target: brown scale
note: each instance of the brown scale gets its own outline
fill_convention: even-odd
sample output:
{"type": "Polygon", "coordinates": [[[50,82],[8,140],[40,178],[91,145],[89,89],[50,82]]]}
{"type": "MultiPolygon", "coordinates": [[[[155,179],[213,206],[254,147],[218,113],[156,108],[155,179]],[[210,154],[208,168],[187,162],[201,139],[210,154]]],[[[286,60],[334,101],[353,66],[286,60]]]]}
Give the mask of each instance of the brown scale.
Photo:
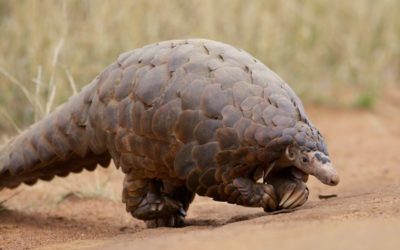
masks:
{"type": "Polygon", "coordinates": [[[21,183],[32,185],[39,179],[50,180],[56,175],[62,177],[85,169],[94,170],[98,164],[105,167],[109,165],[111,159],[126,174],[123,186],[123,200],[127,209],[134,217],[146,220],[149,226],[181,226],[187,210],[195,194],[208,196],[216,200],[248,206],[262,207],[269,211],[277,209],[277,199],[272,186],[255,182],[261,168],[268,169],[270,163],[278,159],[287,145],[295,141],[302,145],[321,149],[326,152],[325,143],[317,141],[320,135],[309,123],[300,101],[288,85],[264,65],[247,53],[225,44],[207,40],[192,39],[186,40],[168,41],[150,45],[120,55],[115,63],[109,66],[76,96],[5,145],[0,151],[0,188],[15,188],[21,183]]]}

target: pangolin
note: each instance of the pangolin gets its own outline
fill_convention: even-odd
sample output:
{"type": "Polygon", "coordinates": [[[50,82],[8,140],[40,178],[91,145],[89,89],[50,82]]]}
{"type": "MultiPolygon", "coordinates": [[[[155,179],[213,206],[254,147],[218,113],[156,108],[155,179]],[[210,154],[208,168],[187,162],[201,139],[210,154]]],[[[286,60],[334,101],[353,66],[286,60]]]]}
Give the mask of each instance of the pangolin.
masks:
{"type": "Polygon", "coordinates": [[[94,170],[98,164],[106,168],[112,159],[116,167],[121,169],[125,175],[123,186],[122,200],[133,217],[146,221],[149,227],[169,226],[173,227],[182,226],[189,206],[196,194],[210,197],[215,200],[251,207],[261,207],[266,211],[272,211],[300,206],[306,202],[309,192],[305,184],[309,175],[313,175],[323,183],[329,185],[338,185],[339,178],[331,163],[323,137],[306,116],[302,103],[288,84],[258,60],[243,50],[215,41],[199,39],[188,39],[159,42],[122,54],[78,94],[70,98],[67,102],[4,145],[0,151],[0,188],[14,188],[23,183],[33,186],[39,179],[49,181],[55,176],[65,177],[71,172],[80,172],[84,169],[94,170]]]}

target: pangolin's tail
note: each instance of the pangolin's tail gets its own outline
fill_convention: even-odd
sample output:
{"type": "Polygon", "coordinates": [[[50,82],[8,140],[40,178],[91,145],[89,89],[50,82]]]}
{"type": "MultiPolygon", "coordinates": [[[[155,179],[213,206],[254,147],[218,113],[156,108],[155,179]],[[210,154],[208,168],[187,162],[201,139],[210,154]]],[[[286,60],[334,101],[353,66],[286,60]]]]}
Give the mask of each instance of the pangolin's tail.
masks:
{"type": "Polygon", "coordinates": [[[80,93],[74,96],[66,103],[19,135],[12,139],[0,149],[0,189],[5,187],[10,188],[15,188],[21,183],[32,185],[40,179],[45,180],[50,180],[57,176],[66,176],[71,172],[79,172],[85,169],[94,170],[98,164],[104,166],[108,166],[111,158],[105,147],[104,136],[96,127],[98,120],[96,109],[99,104],[95,94],[96,90],[97,81],[95,80],[80,93]]]}

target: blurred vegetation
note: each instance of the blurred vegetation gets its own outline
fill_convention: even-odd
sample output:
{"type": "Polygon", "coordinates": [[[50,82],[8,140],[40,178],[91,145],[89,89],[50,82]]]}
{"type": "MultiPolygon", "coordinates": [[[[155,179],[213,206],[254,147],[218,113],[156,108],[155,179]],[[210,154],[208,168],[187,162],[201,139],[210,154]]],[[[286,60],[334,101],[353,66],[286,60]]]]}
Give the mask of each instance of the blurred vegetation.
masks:
{"type": "Polygon", "coordinates": [[[181,38],[200,37],[223,41],[246,50],[262,61],[287,81],[304,100],[331,105],[345,105],[370,108],[385,88],[398,87],[400,76],[400,0],[353,0],[322,1],[300,0],[296,1],[232,0],[171,0],[167,1],[145,0],[126,1],[52,0],[0,0],[0,132],[14,133],[17,127],[25,127],[60,103],[65,101],[75,90],[90,82],[103,68],[115,60],[120,53],[155,41],[181,38]]]}

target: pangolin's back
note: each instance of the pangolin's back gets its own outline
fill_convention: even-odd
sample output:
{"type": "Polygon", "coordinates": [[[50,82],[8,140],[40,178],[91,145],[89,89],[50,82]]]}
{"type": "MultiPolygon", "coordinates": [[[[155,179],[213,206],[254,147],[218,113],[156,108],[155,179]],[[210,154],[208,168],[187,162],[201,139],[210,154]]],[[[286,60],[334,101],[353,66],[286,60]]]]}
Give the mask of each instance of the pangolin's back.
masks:
{"type": "MultiPolygon", "coordinates": [[[[71,98],[68,102],[10,141],[0,152],[0,187],[14,187],[23,182],[30,184],[39,179],[50,179],[55,175],[64,176],[71,172],[78,172],[84,169],[94,169],[98,163],[107,167],[112,156],[117,166],[121,166],[125,172],[130,171],[129,165],[160,165],[159,169],[146,169],[141,172],[137,167],[138,175],[159,175],[161,170],[166,175],[183,178],[188,169],[179,166],[185,165],[185,146],[190,144],[190,157],[196,157],[196,152],[208,151],[206,144],[216,141],[218,149],[229,148],[234,133],[241,145],[260,145],[266,147],[279,138],[295,137],[302,129],[296,125],[300,122],[308,124],[301,102],[287,84],[260,62],[247,53],[225,44],[207,40],[192,39],[186,40],[168,41],[150,45],[122,54],[117,61],[108,67],[77,95],[71,98]]],[[[315,143],[314,147],[325,147],[317,142],[307,142],[302,143],[315,143]]],[[[305,138],[297,138],[300,143],[305,138]]]]}

